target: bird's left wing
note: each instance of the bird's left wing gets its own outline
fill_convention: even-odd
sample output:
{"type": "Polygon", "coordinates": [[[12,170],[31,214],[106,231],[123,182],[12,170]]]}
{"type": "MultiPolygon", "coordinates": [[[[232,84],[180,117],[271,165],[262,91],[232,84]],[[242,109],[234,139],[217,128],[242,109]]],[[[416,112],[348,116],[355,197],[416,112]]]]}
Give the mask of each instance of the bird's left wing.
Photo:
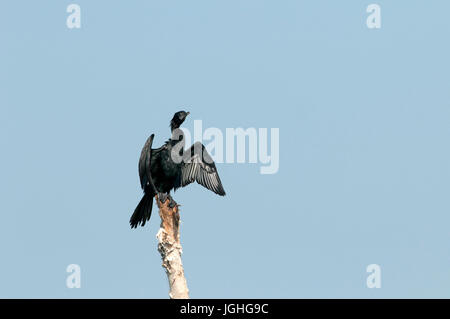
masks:
{"type": "Polygon", "coordinates": [[[223,187],[214,162],[202,143],[198,142],[183,154],[183,162],[181,167],[180,186],[183,187],[195,181],[210,190],[219,195],[224,196],[225,192],[223,187]]]}
{"type": "Polygon", "coordinates": [[[147,184],[151,182],[150,167],[151,152],[151,148],[154,136],[154,134],[152,134],[147,140],[141,152],[138,168],[139,168],[139,174],[141,186],[143,190],[147,184]]]}

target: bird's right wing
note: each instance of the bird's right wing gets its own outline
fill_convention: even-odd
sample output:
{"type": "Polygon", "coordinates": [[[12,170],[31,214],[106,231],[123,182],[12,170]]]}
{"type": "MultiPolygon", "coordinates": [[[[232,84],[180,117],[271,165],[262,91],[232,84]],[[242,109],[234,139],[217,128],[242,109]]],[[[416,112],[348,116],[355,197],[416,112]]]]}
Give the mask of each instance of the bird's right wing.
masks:
{"type": "Polygon", "coordinates": [[[138,168],[139,168],[139,174],[141,186],[142,189],[146,188],[145,187],[148,183],[152,183],[151,176],[150,166],[151,154],[151,148],[154,136],[154,134],[152,134],[147,140],[141,152],[138,168]]]}

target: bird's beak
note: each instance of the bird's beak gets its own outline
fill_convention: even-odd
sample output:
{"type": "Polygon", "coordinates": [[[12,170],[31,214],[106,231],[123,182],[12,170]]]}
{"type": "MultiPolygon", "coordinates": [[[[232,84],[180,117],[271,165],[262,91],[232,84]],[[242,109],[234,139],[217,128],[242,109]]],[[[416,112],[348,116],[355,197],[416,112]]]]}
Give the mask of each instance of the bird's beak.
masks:
{"type": "Polygon", "coordinates": [[[188,112],[187,111],[186,116],[190,114],[190,112],[188,112]]]}

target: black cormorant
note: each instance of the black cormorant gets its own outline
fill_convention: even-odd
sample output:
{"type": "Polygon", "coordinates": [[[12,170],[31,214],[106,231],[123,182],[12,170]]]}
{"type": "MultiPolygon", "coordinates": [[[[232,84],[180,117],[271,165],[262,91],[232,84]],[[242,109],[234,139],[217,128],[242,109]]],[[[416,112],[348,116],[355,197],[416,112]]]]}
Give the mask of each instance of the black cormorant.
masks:
{"type": "Polygon", "coordinates": [[[139,161],[139,174],[141,186],[144,192],[143,196],[130,219],[130,224],[132,228],[136,228],[140,223],[143,227],[151,215],[153,202],[153,198],[157,193],[162,203],[169,197],[171,207],[176,204],[170,196],[170,190],[185,186],[195,181],[203,186],[219,195],[224,196],[225,192],[218,174],[217,169],[211,157],[206,150],[203,144],[197,142],[185,151],[184,148],[185,143],[183,133],[179,128],[189,114],[189,112],[179,111],[173,117],[170,123],[172,133],[172,137],[162,146],[156,149],[151,148],[154,136],[154,133],[148,138],[142,150],[139,161]]]}

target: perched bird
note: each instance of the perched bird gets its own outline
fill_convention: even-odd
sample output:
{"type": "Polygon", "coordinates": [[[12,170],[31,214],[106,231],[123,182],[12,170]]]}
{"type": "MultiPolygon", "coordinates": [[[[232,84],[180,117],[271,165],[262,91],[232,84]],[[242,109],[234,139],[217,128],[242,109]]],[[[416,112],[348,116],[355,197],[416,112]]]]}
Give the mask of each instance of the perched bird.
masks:
{"type": "Polygon", "coordinates": [[[153,197],[158,194],[159,199],[162,203],[169,199],[169,204],[172,208],[176,204],[170,195],[170,191],[187,185],[195,181],[208,189],[221,196],[226,195],[218,174],[216,166],[211,157],[206,150],[203,144],[197,142],[193,145],[188,150],[184,150],[185,142],[184,135],[180,127],[190,112],[180,111],[175,113],[170,123],[172,137],[160,147],[156,149],[152,149],[154,133],[148,138],[142,150],[139,161],[139,174],[141,186],[144,192],[143,196],[130,219],[131,228],[136,228],[139,224],[143,226],[150,219],[153,203],[153,197]]]}

